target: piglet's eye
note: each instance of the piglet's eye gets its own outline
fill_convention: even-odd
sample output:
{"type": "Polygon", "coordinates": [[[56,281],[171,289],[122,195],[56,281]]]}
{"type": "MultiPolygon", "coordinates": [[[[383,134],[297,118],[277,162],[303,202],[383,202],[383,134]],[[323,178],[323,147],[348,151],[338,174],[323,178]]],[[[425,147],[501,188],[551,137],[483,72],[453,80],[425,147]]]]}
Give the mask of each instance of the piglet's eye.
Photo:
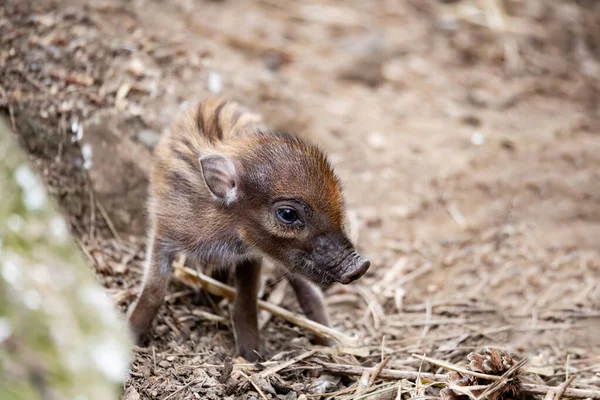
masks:
{"type": "Polygon", "coordinates": [[[287,224],[291,224],[297,221],[298,219],[298,215],[296,211],[292,208],[287,207],[277,208],[277,216],[280,221],[287,224]]]}

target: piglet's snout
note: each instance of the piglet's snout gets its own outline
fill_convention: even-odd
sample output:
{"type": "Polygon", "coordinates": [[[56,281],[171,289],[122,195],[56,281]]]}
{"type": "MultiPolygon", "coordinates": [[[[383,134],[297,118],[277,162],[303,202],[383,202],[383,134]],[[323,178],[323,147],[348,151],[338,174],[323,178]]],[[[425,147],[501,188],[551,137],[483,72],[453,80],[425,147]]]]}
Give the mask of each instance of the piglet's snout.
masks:
{"type": "Polygon", "coordinates": [[[348,284],[360,278],[366,273],[370,266],[370,261],[359,256],[356,256],[353,260],[352,265],[347,268],[345,273],[340,277],[340,283],[344,284],[348,284]]]}

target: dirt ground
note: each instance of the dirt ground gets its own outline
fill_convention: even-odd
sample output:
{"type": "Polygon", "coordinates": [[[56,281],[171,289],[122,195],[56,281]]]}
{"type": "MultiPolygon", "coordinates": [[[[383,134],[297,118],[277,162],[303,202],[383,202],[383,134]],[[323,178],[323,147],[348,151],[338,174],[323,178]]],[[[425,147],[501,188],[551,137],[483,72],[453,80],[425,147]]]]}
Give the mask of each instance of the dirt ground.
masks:
{"type": "MultiPolygon", "coordinates": [[[[576,375],[572,388],[600,389],[600,96],[600,7],[593,2],[508,2],[506,33],[496,31],[498,17],[475,1],[280,2],[272,0],[231,0],[35,1],[5,0],[0,8],[0,105],[69,221],[72,231],[106,287],[123,310],[134,300],[142,273],[145,226],[144,204],[153,145],[179,109],[214,93],[240,101],[263,115],[272,128],[294,132],[323,146],[344,182],[350,218],[358,232],[358,248],[373,261],[369,273],[355,285],[333,287],[326,293],[334,328],[362,337],[368,355],[320,355],[272,375],[259,392],[239,371],[252,375],[252,368],[231,371],[233,340],[228,324],[206,320],[206,312],[227,315],[226,303],[208,306],[201,296],[176,281],[154,328],[149,348],[138,348],[126,389],[127,399],[260,398],[292,399],[343,390],[354,385],[358,377],[331,375],[322,362],[372,367],[389,354],[388,370],[445,372],[434,364],[410,356],[416,353],[464,366],[469,353],[490,345],[502,347],[540,370],[523,378],[534,384],[559,385],[567,375],[576,375]]],[[[308,333],[275,317],[263,328],[264,360],[282,361],[310,349],[308,333]]],[[[298,312],[297,303],[286,297],[281,306],[298,312]]],[[[275,286],[271,276],[264,290],[265,299],[275,286]]],[[[420,394],[437,397],[439,390],[431,387],[420,394]]],[[[340,393],[319,398],[345,398],[340,393]]],[[[389,390],[375,398],[395,395],[389,390]]]]}

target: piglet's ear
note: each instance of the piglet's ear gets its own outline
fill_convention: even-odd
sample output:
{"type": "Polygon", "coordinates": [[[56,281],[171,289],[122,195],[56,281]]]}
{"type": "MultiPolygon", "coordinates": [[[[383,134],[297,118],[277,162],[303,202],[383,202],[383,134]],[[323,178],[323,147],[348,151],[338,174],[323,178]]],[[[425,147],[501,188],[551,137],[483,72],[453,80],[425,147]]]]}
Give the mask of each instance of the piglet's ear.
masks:
{"type": "Polygon", "coordinates": [[[215,154],[203,156],[198,159],[200,163],[204,180],[211,193],[215,198],[229,203],[235,199],[236,195],[236,182],[237,178],[235,165],[229,157],[222,155],[215,154]]]}

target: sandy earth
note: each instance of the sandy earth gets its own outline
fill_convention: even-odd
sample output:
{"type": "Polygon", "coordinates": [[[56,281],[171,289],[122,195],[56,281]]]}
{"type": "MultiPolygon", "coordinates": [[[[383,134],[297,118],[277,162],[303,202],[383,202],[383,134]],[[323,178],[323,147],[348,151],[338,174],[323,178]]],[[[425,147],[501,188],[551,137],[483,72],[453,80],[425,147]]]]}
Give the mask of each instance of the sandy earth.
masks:
{"type": "MultiPolygon", "coordinates": [[[[416,371],[421,363],[409,355],[416,352],[459,363],[482,345],[496,345],[554,370],[536,383],[558,384],[564,380],[566,359],[579,376],[573,386],[600,387],[600,325],[600,143],[598,117],[598,61],[600,44],[592,29],[600,18],[599,7],[579,11],[565,2],[551,11],[517,10],[527,32],[502,36],[483,26],[443,18],[443,5],[432,1],[323,2],[231,1],[111,1],[42,1],[35,6],[9,0],[1,13],[2,108],[12,113],[21,140],[71,222],[72,230],[107,287],[123,308],[133,300],[141,275],[144,240],[144,201],[152,146],[180,108],[200,100],[211,91],[241,101],[263,115],[272,128],[295,132],[322,145],[342,178],[351,219],[358,225],[359,247],[373,262],[373,268],[356,286],[332,288],[327,295],[335,328],[364,336],[369,357],[334,356],[334,361],[372,366],[382,352],[394,354],[387,367],[416,371]],[[84,159],[91,148],[91,169],[83,172],[84,159]]],[[[222,365],[234,354],[230,328],[192,315],[194,309],[217,312],[209,306],[194,306],[200,299],[183,285],[174,282],[170,299],[162,310],[149,349],[138,349],[127,388],[145,398],[258,398],[256,391],[241,378],[222,376],[222,365]]],[[[329,383],[326,392],[352,385],[353,379],[318,378],[322,374],[314,364],[281,373],[270,397],[290,399],[319,390],[319,379],[329,383]]],[[[264,329],[265,358],[293,349],[295,354],[309,345],[304,331],[274,318],[264,329]]],[[[295,302],[285,300],[282,305],[297,311],[295,302]]],[[[425,364],[420,367],[435,372],[436,366],[425,364]]],[[[223,303],[216,311],[226,313],[223,303]]]]}

